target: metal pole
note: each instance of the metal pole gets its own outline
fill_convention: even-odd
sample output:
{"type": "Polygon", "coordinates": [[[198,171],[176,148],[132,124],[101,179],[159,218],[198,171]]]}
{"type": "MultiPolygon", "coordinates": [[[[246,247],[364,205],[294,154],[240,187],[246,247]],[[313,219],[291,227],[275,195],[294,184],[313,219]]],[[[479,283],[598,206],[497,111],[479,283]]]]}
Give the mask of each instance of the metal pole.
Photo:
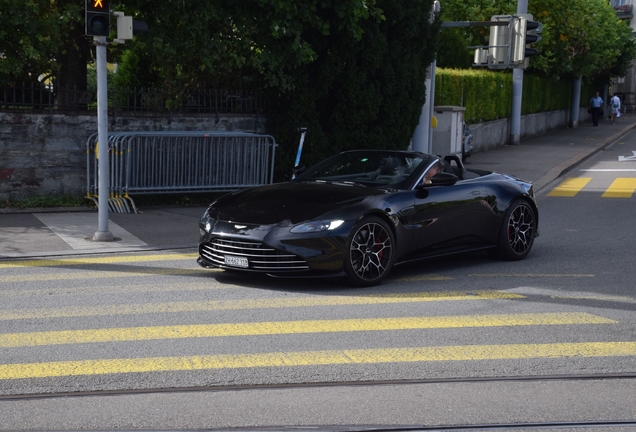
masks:
{"type": "Polygon", "coordinates": [[[301,133],[301,135],[296,158],[294,166],[294,170],[292,174],[292,179],[295,179],[296,175],[296,169],[299,167],[302,150],[306,132],[307,132],[307,128],[306,127],[302,127],[298,129],[301,133]]]}
{"type": "MultiPolygon", "coordinates": [[[[423,106],[419,123],[412,138],[412,150],[427,153],[431,153],[432,149],[432,137],[431,120],[434,108],[434,88],[436,60],[428,68],[425,82],[426,94],[426,100],[423,106]]],[[[436,14],[441,10],[439,0],[434,0],[432,7],[429,22],[432,23],[435,19],[436,14]]]]}
{"type": "Polygon", "coordinates": [[[415,130],[412,140],[412,150],[426,153],[430,153],[431,146],[429,140],[429,134],[431,118],[431,100],[434,96],[431,93],[431,82],[435,78],[431,76],[434,72],[432,63],[427,70],[427,76],[425,81],[426,95],[426,100],[422,108],[419,123],[415,130]]]}
{"type": "Polygon", "coordinates": [[[523,79],[524,71],[521,69],[514,69],[512,77],[512,102],[511,115],[509,139],[509,145],[520,145],[520,123],[522,99],[523,83],[523,79]]]}
{"type": "MultiPolygon", "coordinates": [[[[436,63],[436,60],[430,65],[431,73],[431,80],[430,84],[431,102],[428,106],[429,108],[429,126],[433,126],[431,124],[433,117],[435,113],[434,109],[435,87],[436,63]]],[[[433,141],[433,127],[428,127],[428,148],[425,152],[430,154],[432,153],[433,141]]]]}
{"type": "Polygon", "coordinates": [[[114,236],[108,229],[109,165],[108,144],[108,116],[107,93],[107,57],[106,48],[107,46],[106,37],[94,37],[94,42],[96,46],[97,88],[97,108],[98,138],[98,164],[99,168],[98,189],[98,230],[93,236],[92,241],[114,241],[114,236]]]}
{"type": "Polygon", "coordinates": [[[578,126],[579,113],[581,90],[581,84],[582,80],[581,76],[577,76],[572,82],[572,91],[571,104],[570,115],[569,128],[577,128],[578,126]]]}
{"type": "MultiPolygon", "coordinates": [[[[524,73],[523,69],[513,69],[512,92],[512,101],[510,126],[509,143],[511,145],[520,145],[520,124],[522,100],[523,84],[523,79],[524,73]]],[[[526,14],[527,12],[528,0],[518,0],[517,7],[517,14],[526,14]]]]}

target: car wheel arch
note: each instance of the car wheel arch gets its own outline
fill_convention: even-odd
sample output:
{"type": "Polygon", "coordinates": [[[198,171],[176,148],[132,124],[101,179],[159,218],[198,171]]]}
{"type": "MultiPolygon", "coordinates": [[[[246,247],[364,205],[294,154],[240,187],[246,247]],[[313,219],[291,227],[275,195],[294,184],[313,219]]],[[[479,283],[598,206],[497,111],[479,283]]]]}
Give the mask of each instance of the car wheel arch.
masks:
{"type": "Polygon", "coordinates": [[[363,214],[356,220],[355,224],[359,223],[363,219],[367,217],[372,216],[380,217],[390,228],[394,237],[398,236],[397,235],[395,224],[395,221],[391,218],[390,214],[385,211],[378,209],[374,209],[363,214]]]}

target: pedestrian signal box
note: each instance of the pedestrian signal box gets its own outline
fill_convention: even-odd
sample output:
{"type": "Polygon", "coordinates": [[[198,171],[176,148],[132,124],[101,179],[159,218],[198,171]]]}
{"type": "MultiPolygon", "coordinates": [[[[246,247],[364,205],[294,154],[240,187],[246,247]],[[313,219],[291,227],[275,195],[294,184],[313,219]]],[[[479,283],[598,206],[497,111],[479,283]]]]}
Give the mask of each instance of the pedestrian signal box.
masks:
{"type": "Polygon", "coordinates": [[[85,34],[88,36],[109,36],[110,28],[110,0],[85,0],[85,34]]]}

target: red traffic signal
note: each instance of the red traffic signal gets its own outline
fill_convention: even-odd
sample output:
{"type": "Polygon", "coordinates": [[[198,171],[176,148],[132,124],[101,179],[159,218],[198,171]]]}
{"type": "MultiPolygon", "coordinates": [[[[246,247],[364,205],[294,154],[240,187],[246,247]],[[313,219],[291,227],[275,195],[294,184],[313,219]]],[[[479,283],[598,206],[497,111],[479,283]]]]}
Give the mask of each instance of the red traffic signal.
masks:
{"type": "Polygon", "coordinates": [[[109,36],[110,28],[110,0],[85,0],[85,34],[88,36],[109,36]]]}

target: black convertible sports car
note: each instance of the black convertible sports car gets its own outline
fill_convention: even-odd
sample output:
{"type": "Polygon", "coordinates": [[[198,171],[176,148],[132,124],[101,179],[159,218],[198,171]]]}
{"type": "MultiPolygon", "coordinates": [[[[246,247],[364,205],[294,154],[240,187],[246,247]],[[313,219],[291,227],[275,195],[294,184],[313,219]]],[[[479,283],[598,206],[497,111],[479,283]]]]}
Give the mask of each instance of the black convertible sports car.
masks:
{"type": "Polygon", "coordinates": [[[203,267],[262,273],[277,277],[346,276],[353,285],[368,286],[380,283],[396,264],[453,253],[482,250],[507,260],[520,260],[528,254],[538,233],[538,210],[531,184],[508,175],[479,170],[466,170],[458,156],[440,157],[409,151],[356,150],[341,153],[327,159],[300,174],[293,181],[252,188],[225,195],[210,205],[200,221],[199,264],[203,267]]]}

